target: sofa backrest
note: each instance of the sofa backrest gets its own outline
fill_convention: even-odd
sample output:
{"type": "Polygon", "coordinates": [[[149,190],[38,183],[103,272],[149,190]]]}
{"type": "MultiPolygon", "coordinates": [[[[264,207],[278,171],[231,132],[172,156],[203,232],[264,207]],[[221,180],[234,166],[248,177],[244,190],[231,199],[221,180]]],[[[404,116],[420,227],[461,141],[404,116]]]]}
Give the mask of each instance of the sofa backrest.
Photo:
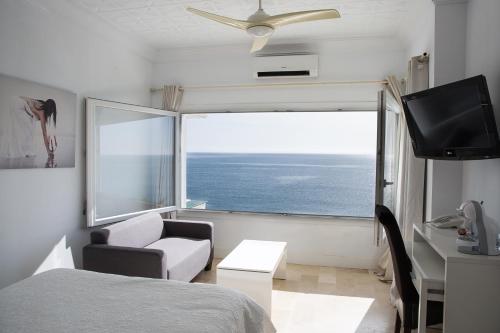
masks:
{"type": "Polygon", "coordinates": [[[122,222],[117,223],[92,232],[91,235],[91,243],[96,244],[105,244],[115,246],[121,246],[138,248],[142,248],[160,239],[162,234],[164,225],[162,217],[157,213],[147,213],[122,222]]]}

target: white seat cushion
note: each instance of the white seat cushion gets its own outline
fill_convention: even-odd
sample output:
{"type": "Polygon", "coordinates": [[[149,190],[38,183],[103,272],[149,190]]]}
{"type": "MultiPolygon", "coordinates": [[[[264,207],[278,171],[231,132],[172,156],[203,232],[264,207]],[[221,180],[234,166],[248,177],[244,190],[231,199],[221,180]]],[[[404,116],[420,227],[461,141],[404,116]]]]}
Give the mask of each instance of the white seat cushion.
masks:
{"type": "Polygon", "coordinates": [[[117,246],[124,246],[129,247],[142,248],[160,239],[162,234],[164,223],[159,213],[147,213],[107,227],[103,228],[103,231],[108,231],[107,242],[108,245],[117,246]]]}
{"type": "Polygon", "coordinates": [[[166,257],[166,263],[168,274],[168,279],[183,281],[190,281],[207,265],[211,250],[211,245],[208,239],[203,240],[183,238],[163,238],[145,247],[146,248],[163,250],[166,257]]]}

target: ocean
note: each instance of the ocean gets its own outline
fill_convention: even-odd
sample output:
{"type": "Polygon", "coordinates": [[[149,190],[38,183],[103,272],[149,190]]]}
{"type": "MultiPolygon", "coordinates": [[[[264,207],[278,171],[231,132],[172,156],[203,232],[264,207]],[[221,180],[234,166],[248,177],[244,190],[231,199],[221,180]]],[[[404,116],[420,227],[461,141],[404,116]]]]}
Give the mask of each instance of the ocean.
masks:
{"type": "Polygon", "coordinates": [[[238,154],[216,153],[187,153],[187,199],[204,202],[208,210],[274,213],[279,213],[365,217],[374,217],[375,178],[375,156],[367,155],[331,155],[309,154],[238,154]]]}

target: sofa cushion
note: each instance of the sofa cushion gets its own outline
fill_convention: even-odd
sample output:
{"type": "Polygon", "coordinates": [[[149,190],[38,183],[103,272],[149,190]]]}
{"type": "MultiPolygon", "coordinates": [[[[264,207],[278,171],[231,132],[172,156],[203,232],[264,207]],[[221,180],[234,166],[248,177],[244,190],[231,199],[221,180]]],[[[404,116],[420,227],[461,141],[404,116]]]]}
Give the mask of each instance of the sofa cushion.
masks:
{"type": "Polygon", "coordinates": [[[142,248],[160,239],[162,234],[164,223],[159,213],[147,213],[122,222],[120,222],[104,228],[96,232],[97,235],[91,235],[92,239],[92,243],[102,243],[114,246],[118,246],[142,248]],[[104,238],[103,241],[99,241],[99,238],[104,238]]]}
{"type": "Polygon", "coordinates": [[[184,238],[165,238],[157,241],[145,247],[151,249],[159,249],[164,251],[164,259],[166,256],[166,263],[168,275],[168,279],[189,282],[207,265],[211,250],[210,240],[206,239],[204,240],[184,238]]]}

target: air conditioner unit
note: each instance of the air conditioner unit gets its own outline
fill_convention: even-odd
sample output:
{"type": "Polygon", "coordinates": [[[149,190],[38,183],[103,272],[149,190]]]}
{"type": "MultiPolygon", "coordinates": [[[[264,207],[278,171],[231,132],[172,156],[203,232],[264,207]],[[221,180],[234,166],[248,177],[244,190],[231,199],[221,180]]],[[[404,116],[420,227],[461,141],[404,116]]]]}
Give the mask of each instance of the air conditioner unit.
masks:
{"type": "Polygon", "coordinates": [[[271,56],[259,56],[253,58],[253,76],[258,79],[271,78],[284,78],[318,77],[318,55],[273,55],[271,56]]]}

